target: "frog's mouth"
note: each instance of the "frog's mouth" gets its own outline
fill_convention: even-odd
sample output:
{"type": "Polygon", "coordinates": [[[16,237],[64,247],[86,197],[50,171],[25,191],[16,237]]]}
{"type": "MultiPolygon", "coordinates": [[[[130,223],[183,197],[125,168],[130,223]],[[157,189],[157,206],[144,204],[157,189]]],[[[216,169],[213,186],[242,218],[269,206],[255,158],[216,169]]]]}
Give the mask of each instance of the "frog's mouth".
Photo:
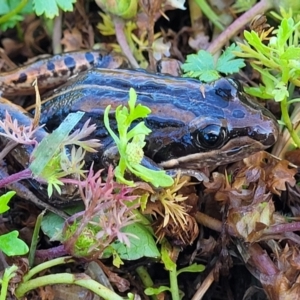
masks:
{"type": "Polygon", "coordinates": [[[271,135],[263,141],[259,141],[255,140],[248,136],[244,137],[238,137],[227,142],[222,148],[209,151],[210,152],[205,152],[190,154],[176,158],[173,158],[169,160],[159,163],[159,166],[166,169],[175,168],[182,168],[197,169],[205,167],[213,167],[230,163],[241,160],[259,151],[266,149],[276,141],[276,136],[271,135]]]}

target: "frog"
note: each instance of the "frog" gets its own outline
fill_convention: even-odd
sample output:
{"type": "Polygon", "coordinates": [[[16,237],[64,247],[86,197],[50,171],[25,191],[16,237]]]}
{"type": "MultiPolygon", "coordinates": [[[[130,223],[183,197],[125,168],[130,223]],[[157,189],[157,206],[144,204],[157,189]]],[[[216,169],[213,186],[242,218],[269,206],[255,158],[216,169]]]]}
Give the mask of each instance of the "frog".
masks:
{"type": "Polygon", "coordinates": [[[138,102],[150,108],[152,113],[145,119],[145,125],[153,131],[147,136],[144,150],[145,156],[153,161],[161,168],[183,168],[196,169],[207,166],[215,166],[222,165],[240,160],[256,152],[270,147],[276,142],[278,134],[278,126],[275,117],[267,110],[244,93],[239,83],[235,80],[227,78],[222,78],[210,83],[203,83],[195,79],[185,78],[180,78],[168,75],[155,74],[139,70],[98,68],[87,71],[56,90],[43,104],[41,122],[53,131],[69,113],[79,111],[86,112],[82,122],[89,118],[98,125],[94,136],[102,141],[103,147],[99,152],[99,159],[103,161],[102,153],[108,148],[113,146],[113,142],[104,125],[103,120],[104,109],[111,104],[110,120],[115,131],[117,130],[114,115],[115,109],[120,105],[127,105],[129,88],[136,90],[138,102]]]}
{"type": "MultiPolygon", "coordinates": [[[[29,82],[37,77],[41,90],[45,90],[48,82],[52,90],[43,96],[40,123],[46,126],[37,132],[38,142],[49,132],[53,131],[72,112],[84,111],[84,116],[78,125],[79,129],[88,118],[97,125],[93,138],[99,139],[102,145],[96,154],[89,154],[86,158],[87,163],[93,163],[96,168],[106,167],[112,161],[111,154],[117,153],[114,142],[104,125],[103,116],[106,107],[111,104],[110,119],[111,127],[117,133],[117,124],[114,116],[115,110],[119,105],[127,105],[129,89],[133,88],[137,94],[137,101],[151,109],[151,113],[144,121],[151,132],[146,138],[143,161],[149,168],[169,170],[175,169],[196,170],[206,167],[214,167],[238,161],[256,152],[269,148],[276,142],[278,135],[278,125],[275,117],[267,110],[244,92],[241,83],[231,78],[221,78],[211,83],[204,83],[194,79],[150,72],[128,68],[127,60],[122,60],[119,54],[110,53],[92,54],[88,52],[69,53],[23,67],[10,73],[7,80],[0,76],[0,88],[5,96],[15,95],[20,84],[20,93],[31,94],[34,90],[29,82]],[[81,62],[76,64],[76,54],[81,62]],[[47,76],[42,74],[42,70],[47,70],[47,76]]],[[[14,116],[22,124],[29,122],[35,110],[25,111],[21,109],[18,113],[14,108],[14,116]]],[[[8,102],[1,101],[0,106],[0,118],[4,117],[4,110],[11,111],[8,102]]],[[[29,150],[24,150],[18,157],[23,160],[20,164],[24,164],[29,156],[29,150]]]]}

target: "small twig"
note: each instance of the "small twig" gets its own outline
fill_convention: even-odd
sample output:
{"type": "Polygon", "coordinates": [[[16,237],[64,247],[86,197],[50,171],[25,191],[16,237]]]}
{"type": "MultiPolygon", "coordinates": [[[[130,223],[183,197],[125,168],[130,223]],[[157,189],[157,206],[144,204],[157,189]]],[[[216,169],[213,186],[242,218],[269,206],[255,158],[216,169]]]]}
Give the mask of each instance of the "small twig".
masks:
{"type": "MultiPolygon", "coordinates": [[[[222,226],[223,226],[222,222],[203,213],[198,211],[194,216],[194,217],[198,223],[213,230],[218,232],[222,232],[222,226]]],[[[227,226],[227,232],[232,236],[236,236],[236,234],[233,228],[229,226],[227,226]]]]}
{"type": "Polygon", "coordinates": [[[4,61],[5,59],[5,62],[9,67],[11,69],[17,68],[17,65],[10,59],[2,48],[0,48],[0,56],[4,61]]]}
{"type": "Polygon", "coordinates": [[[208,275],[202,283],[200,287],[199,287],[197,291],[194,295],[192,299],[193,300],[201,300],[202,298],[205,294],[211,285],[214,281],[214,269],[212,269],[208,275]]]}
{"type": "Polygon", "coordinates": [[[0,153],[0,161],[2,161],[7,155],[9,153],[18,145],[18,143],[12,140],[10,140],[2,150],[0,153]]]}
{"type": "Polygon", "coordinates": [[[124,33],[124,22],[121,18],[114,16],[113,15],[113,20],[115,27],[116,37],[119,44],[123,52],[123,53],[128,59],[130,63],[133,68],[138,68],[140,67],[133,55],[128,44],[126,37],[124,33]]]}
{"type": "Polygon", "coordinates": [[[262,0],[255,5],[249,10],[242,15],[237,19],[214,40],[207,49],[211,54],[214,54],[220,50],[221,50],[224,45],[239,31],[256,16],[259,14],[263,14],[266,11],[273,7],[272,1],[270,0],[262,0]]]}

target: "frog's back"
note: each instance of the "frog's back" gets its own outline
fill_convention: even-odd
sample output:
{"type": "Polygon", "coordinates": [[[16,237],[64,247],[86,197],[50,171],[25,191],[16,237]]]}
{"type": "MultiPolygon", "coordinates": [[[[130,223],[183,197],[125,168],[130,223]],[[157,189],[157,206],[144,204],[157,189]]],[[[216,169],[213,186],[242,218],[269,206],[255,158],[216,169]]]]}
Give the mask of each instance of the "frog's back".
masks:
{"type": "Polygon", "coordinates": [[[134,88],[138,96],[138,102],[147,106],[151,109],[153,115],[157,117],[167,118],[177,120],[181,119],[184,122],[188,122],[201,115],[207,116],[224,117],[224,109],[229,106],[228,98],[234,98],[236,91],[227,79],[222,79],[212,84],[203,84],[197,80],[149,73],[138,70],[116,69],[118,70],[100,69],[97,69],[89,71],[70,80],[62,87],[56,90],[55,94],[49,97],[47,102],[44,105],[44,117],[41,121],[45,122],[53,116],[59,114],[66,115],[68,112],[81,110],[87,112],[96,111],[101,114],[108,105],[111,105],[113,109],[122,104],[127,104],[129,89],[134,88]]]}

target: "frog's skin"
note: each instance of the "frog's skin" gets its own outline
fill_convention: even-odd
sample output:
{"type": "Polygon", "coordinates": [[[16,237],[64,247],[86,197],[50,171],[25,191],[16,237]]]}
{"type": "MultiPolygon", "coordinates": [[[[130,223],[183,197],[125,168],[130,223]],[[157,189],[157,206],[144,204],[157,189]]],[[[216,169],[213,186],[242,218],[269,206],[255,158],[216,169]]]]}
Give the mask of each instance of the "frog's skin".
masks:
{"type": "Polygon", "coordinates": [[[84,119],[91,117],[97,125],[96,137],[100,139],[103,144],[100,154],[111,145],[111,139],[103,124],[103,112],[108,105],[112,105],[111,121],[114,126],[114,109],[121,104],[127,105],[129,88],[133,87],[137,94],[138,103],[148,106],[152,112],[146,119],[146,125],[153,131],[147,138],[147,144],[144,150],[146,156],[165,168],[183,167],[188,168],[197,168],[205,166],[215,166],[239,160],[257,151],[270,147],[275,143],[278,133],[277,122],[270,112],[253,101],[243,93],[238,83],[230,79],[222,78],[210,84],[203,84],[197,80],[149,73],[143,71],[119,69],[115,70],[105,69],[94,69],[86,72],[71,80],[52,95],[46,98],[43,103],[41,122],[47,124],[48,128],[54,129],[70,112],[83,111],[87,113],[84,119]]]}
{"type": "MultiPolygon", "coordinates": [[[[146,162],[149,167],[169,169],[177,168],[196,169],[207,166],[212,167],[240,160],[258,151],[268,148],[276,142],[278,134],[277,121],[270,112],[245,95],[238,82],[226,78],[222,78],[212,83],[206,84],[199,82],[198,80],[150,73],[141,70],[113,69],[128,65],[121,55],[89,52],[75,52],[53,57],[0,75],[0,87],[3,95],[32,94],[34,90],[31,85],[33,80],[37,78],[41,90],[56,86],[66,81],[62,86],[44,96],[40,120],[50,132],[58,126],[70,112],[84,111],[85,115],[78,127],[89,118],[98,126],[93,136],[101,140],[102,146],[97,154],[86,158],[95,161],[98,169],[107,163],[107,153],[114,153],[114,144],[103,124],[103,112],[108,105],[112,106],[110,120],[112,128],[117,131],[114,115],[114,110],[118,105],[127,105],[129,89],[134,88],[138,97],[138,102],[149,107],[152,112],[145,120],[146,124],[152,131],[149,135],[144,149],[146,162]]],[[[0,118],[3,119],[6,110],[23,126],[31,123],[31,114],[3,99],[0,102],[0,118]]],[[[10,155],[20,166],[27,167],[32,148],[28,147],[17,147],[10,155]]],[[[45,129],[39,129],[36,133],[36,138],[39,142],[47,133],[45,129]]],[[[1,138],[1,144],[5,146],[6,140],[1,138]]]]}

